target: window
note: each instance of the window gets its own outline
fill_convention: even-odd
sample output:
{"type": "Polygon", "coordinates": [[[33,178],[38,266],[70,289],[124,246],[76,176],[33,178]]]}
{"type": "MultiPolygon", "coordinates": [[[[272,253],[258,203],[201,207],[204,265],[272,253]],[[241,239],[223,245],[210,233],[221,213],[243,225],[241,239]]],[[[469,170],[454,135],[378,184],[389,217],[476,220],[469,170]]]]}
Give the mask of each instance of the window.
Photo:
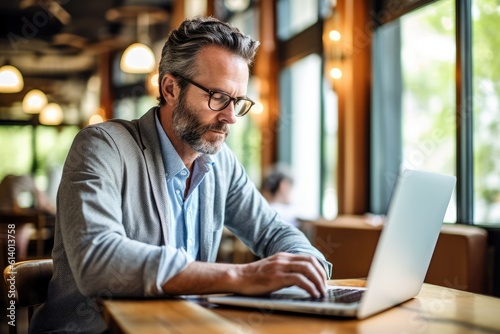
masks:
{"type": "Polygon", "coordinates": [[[497,157],[500,153],[500,146],[496,138],[500,129],[499,114],[500,98],[500,60],[495,55],[500,49],[500,37],[495,33],[500,19],[500,2],[493,0],[474,0],[470,9],[464,2],[442,0],[422,6],[384,24],[377,29],[375,36],[374,58],[375,66],[373,94],[372,135],[374,140],[372,164],[372,207],[375,212],[383,213],[391,188],[376,180],[387,180],[402,167],[416,168],[457,175],[458,183],[445,219],[449,222],[484,224],[498,224],[500,220],[500,164],[497,157]],[[376,198],[384,198],[384,203],[378,202],[376,198]],[[472,62],[468,55],[472,51],[472,62]],[[472,48],[467,47],[471,40],[472,48]]]}
{"type": "Polygon", "coordinates": [[[500,60],[498,56],[500,49],[500,37],[497,32],[500,19],[500,0],[474,0],[472,4],[472,25],[473,87],[473,113],[474,173],[474,221],[480,223],[500,223],[500,159],[500,142],[498,138],[500,131],[500,60]]]}
{"type": "Polygon", "coordinates": [[[321,144],[322,150],[321,157],[322,171],[321,194],[322,198],[321,205],[321,216],[327,219],[332,219],[336,217],[338,213],[337,184],[337,173],[338,141],[338,105],[336,93],[325,83],[324,98],[325,102],[322,123],[323,123],[322,130],[321,144]]]}
{"type": "MultiPolygon", "coordinates": [[[[258,186],[260,185],[261,175],[261,153],[262,137],[255,112],[259,106],[254,106],[247,115],[238,118],[236,124],[231,126],[231,132],[227,139],[227,144],[235,154],[241,164],[243,165],[251,180],[258,186]]],[[[248,35],[257,40],[259,35],[258,22],[259,17],[258,12],[255,8],[250,7],[244,11],[231,16],[230,23],[239,28],[244,34],[248,35]]],[[[259,102],[260,98],[258,94],[259,90],[257,89],[258,83],[255,78],[251,76],[248,83],[247,96],[256,102],[259,102]]]]}
{"type": "MultiPolygon", "coordinates": [[[[455,109],[455,64],[456,54],[455,50],[454,5],[453,1],[445,0],[406,15],[401,18],[402,104],[402,155],[401,168],[420,169],[452,175],[455,175],[456,155],[455,136],[456,132],[455,109]]],[[[445,217],[446,222],[456,222],[456,211],[455,196],[453,196],[445,217]]]]}
{"type": "Polygon", "coordinates": [[[319,186],[320,164],[320,125],[321,109],[320,105],[321,97],[321,77],[322,69],[320,56],[312,54],[295,63],[283,71],[280,80],[280,87],[283,87],[281,97],[282,109],[278,133],[279,148],[278,153],[279,162],[287,164],[291,167],[294,178],[293,203],[300,203],[297,207],[297,214],[302,218],[316,218],[319,214],[320,190],[319,186]]]}
{"type": "Polygon", "coordinates": [[[277,16],[278,28],[278,38],[282,40],[286,40],[316,23],[318,19],[318,0],[278,0],[277,4],[278,18],[277,16]]]}
{"type": "Polygon", "coordinates": [[[8,174],[26,174],[31,172],[33,160],[33,138],[33,126],[13,125],[11,126],[0,126],[0,141],[3,145],[0,145],[0,155],[2,162],[0,165],[0,181],[8,174]]]}
{"type": "Polygon", "coordinates": [[[3,125],[0,128],[0,140],[2,144],[0,148],[0,156],[3,161],[0,165],[0,182],[7,174],[19,175],[30,174],[34,175],[36,184],[39,189],[46,191],[50,199],[55,203],[56,194],[59,183],[61,170],[73,140],[80,128],[77,126],[70,126],[66,125],[61,127],[22,125],[11,126],[3,125]]]}
{"type": "Polygon", "coordinates": [[[322,0],[279,0],[277,9],[278,35],[282,46],[280,82],[280,116],[278,132],[278,163],[290,166],[295,182],[292,196],[299,210],[298,214],[300,218],[313,219],[321,216],[332,220],[337,214],[338,210],[336,184],[337,150],[337,109],[336,96],[331,86],[324,77],[324,61],[321,55],[323,51],[322,42],[323,9],[328,8],[327,2],[322,0]]]}

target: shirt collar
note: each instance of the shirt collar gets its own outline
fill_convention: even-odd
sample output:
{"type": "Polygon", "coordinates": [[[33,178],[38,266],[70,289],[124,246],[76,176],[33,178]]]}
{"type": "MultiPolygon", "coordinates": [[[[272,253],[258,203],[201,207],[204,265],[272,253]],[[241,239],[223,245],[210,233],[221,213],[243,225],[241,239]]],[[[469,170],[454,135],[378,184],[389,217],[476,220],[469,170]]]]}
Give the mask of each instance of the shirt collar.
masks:
{"type": "MultiPolygon", "coordinates": [[[[160,147],[165,171],[165,175],[167,179],[173,178],[177,173],[186,168],[182,160],[173,146],[170,140],[161,125],[159,118],[159,107],[156,112],[155,122],[158,135],[160,143],[160,147]]],[[[206,173],[210,170],[215,163],[212,157],[206,154],[201,154],[195,161],[200,171],[206,173]]]]}

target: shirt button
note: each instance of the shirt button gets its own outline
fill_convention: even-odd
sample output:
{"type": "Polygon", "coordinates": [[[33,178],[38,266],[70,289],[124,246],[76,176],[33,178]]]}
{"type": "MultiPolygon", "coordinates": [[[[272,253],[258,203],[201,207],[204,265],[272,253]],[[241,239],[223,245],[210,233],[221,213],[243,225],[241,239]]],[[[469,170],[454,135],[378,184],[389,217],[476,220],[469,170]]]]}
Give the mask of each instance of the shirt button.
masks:
{"type": "Polygon", "coordinates": [[[187,173],[184,169],[183,171],[182,169],[181,174],[183,176],[187,175],[187,173]]]}
{"type": "Polygon", "coordinates": [[[181,191],[180,190],[176,190],[176,194],[180,195],[181,193],[181,191]]]}

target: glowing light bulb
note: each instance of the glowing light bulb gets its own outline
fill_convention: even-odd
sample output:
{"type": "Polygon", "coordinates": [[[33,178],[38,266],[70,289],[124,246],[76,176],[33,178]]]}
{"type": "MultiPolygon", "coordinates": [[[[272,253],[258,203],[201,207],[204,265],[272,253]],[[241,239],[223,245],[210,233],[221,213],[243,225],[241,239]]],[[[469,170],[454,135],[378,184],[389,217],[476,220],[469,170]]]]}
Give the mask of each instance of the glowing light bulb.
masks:
{"type": "Polygon", "coordinates": [[[40,123],[44,125],[58,125],[62,123],[63,117],[63,113],[62,109],[59,104],[55,103],[49,103],[44,107],[40,113],[39,118],[40,123]]]}
{"type": "Polygon", "coordinates": [[[46,95],[41,91],[37,89],[33,89],[27,93],[23,99],[22,104],[22,109],[25,113],[32,114],[36,114],[41,112],[41,111],[48,103],[46,95]]]}
{"type": "Polygon", "coordinates": [[[104,118],[100,115],[99,114],[95,114],[90,117],[88,122],[90,126],[91,125],[96,124],[104,122],[104,118]]]}
{"type": "Polygon", "coordinates": [[[123,72],[132,73],[148,73],[152,72],[155,68],[155,59],[154,55],[152,51],[149,47],[144,44],[140,43],[134,43],[127,48],[124,52],[121,59],[120,63],[120,67],[123,72]]]}
{"type": "Polygon", "coordinates": [[[9,65],[5,65],[0,68],[0,92],[5,93],[14,93],[19,92],[23,89],[24,85],[23,77],[20,72],[16,67],[9,65]]]}
{"type": "Polygon", "coordinates": [[[254,106],[252,107],[251,111],[255,114],[261,114],[263,112],[264,108],[263,104],[260,102],[256,102],[254,106]]]}
{"type": "Polygon", "coordinates": [[[329,34],[329,38],[334,41],[339,41],[341,37],[340,31],[339,33],[337,30],[331,30],[329,34]]]}
{"type": "Polygon", "coordinates": [[[330,70],[330,76],[334,79],[340,79],[342,76],[342,71],[338,68],[335,67],[330,70]]]}
{"type": "Polygon", "coordinates": [[[159,75],[160,74],[156,73],[152,75],[150,79],[150,84],[154,87],[158,88],[159,86],[158,78],[159,80],[159,75]]]}

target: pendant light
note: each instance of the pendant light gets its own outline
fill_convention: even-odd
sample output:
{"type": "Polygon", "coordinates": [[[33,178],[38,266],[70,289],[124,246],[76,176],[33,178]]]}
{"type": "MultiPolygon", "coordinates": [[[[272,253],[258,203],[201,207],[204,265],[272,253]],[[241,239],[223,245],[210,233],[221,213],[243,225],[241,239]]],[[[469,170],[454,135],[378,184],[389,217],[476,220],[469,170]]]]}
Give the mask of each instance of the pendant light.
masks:
{"type": "Polygon", "coordinates": [[[250,0],[224,0],[224,6],[229,10],[233,12],[241,12],[245,10],[249,7],[250,3],[250,0]]]}
{"type": "Polygon", "coordinates": [[[141,13],[137,15],[137,37],[139,42],[133,43],[126,49],[122,55],[120,63],[120,67],[122,71],[127,73],[144,74],[151,73],[156,68],[156,63],[154,55],[152,51],[145,43],[149,43],[148,29],[149,23],[149,13],[141,13]]]}
{"type": "Polygon", "coordinates": [[[11,65],[5,65],[0,68],[0,93],[16,93],[21,91],[24,87],[24,81],[22,76],[19,70],[15,67],[11,65]]]}
{"type": "Polygon", "coordinates": [[[148,73],[152,72],[155,68],[155,58],[153,53],[151,49],[146,45],[142,43],[133,43],[125,50],[122,56],[120,63],[120,67],[123,72],[130,73],[148,73]]]}
{"type": "Polygon", "coordinates": [[[62,123],[64,115],[62,109],[60,105],[56,103],[49,103],[44,107],[40,113],[39,118],[39,120],[40,124],[47,125],[58,125],[62,123]]]}
{"type": "Polygon", "coordinates": [[[31,114],[35,114],[40,113],[42,109],[46,106],[48,102],[47,97],[43,92],[37,89],[33,89],[27,93],[23,99],[22,104],[22,110],[26,113],[31,114]]]}

